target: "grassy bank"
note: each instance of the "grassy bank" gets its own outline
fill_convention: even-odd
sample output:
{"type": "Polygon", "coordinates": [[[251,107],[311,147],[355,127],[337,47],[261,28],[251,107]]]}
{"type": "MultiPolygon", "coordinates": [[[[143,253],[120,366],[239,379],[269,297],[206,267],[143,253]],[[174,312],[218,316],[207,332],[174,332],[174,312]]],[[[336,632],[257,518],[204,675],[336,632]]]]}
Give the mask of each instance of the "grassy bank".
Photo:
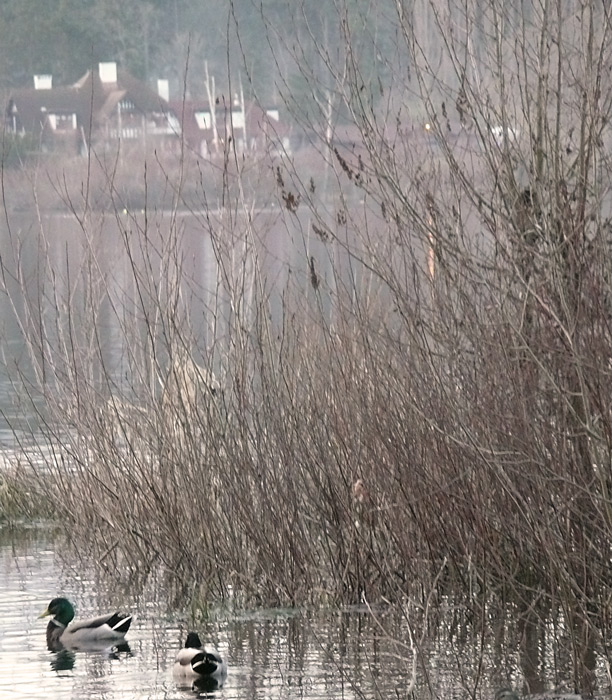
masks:
{"type": "Polygon", "coordinates": [[[21,460],[7,460],[7,463],[0,472],[0,526],[10,526],[28,524],[35,525],[45,523],[45,527],[53,527],[54,519],[54,504],[47,500],[45,491],[40,489],[39,477],[21,460]]]}

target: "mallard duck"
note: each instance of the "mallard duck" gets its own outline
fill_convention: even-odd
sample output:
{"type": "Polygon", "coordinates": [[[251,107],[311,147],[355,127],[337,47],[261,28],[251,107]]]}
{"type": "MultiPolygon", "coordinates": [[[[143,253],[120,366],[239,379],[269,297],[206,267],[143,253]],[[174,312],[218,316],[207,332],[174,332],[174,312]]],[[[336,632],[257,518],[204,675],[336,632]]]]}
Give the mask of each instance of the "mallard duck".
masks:
{"type": "Polygon", "coordinates": [[[541,693],[529,694],[522,696],[510,688],[502,688],[495,693],[495,700],[521,700],[521,697],[525,700],[582,700],[582,696],[578,694],[555,692],[554,691],[541,693]]]}
{"type": "Polygon", "coordinates": [[[501,688],[496,692],[495,696],[495,700],[519,700],[517,693],[510,688],[501,688]]]}
{"type": "Polygon", "coordinates": [[[189,632],[184,647],[179,650],[173,669],[175,675],[182,678],[199,679],[209,679],[221,685],[227,673],[227,666],[217,651],[209,646],[203,647],[198,634],[194,632],[189,632]]]}
{"type": "Polygon", "coordinates": [[[53,599],[39,617],[54,616],[48,623],[46,634],[48,650],[57,651],[63,649],[81,649],[104,648],[123,641],[132,621],[132,616],[117,612],[107,614],[77,622],[73,622],[74,616],[74,607],[67,598],[59,597],[53,599]]]}

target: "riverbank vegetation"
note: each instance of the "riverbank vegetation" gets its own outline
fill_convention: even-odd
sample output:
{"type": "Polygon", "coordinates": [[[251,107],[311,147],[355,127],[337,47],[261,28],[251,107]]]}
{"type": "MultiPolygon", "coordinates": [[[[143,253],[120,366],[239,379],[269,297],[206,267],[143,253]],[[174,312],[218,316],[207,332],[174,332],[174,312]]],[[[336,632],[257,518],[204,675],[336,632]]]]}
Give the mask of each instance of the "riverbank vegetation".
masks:
{"type": "Polygon", "coordinates": [[[43,524],[46,529],[54,519],[53,505],[46,497],[45,491],[41,489],[38,480],[29,467],[26,459],[22,466],[17,458],[14,464],[5,464],[0,474],[0,526],[21,527],[24,523],[35,524],[43,524]]]}
{"type": "Polygon", "coordinates": [[[372,80],[360,61],[345,13],[336,18],[345,42],[333,61],[323,38],[309,34],[328,73],[315,114],[295,116],[309,120],[320,165],[310,169],[291,156],[259,166],[273,181],[275,222],[256,210],[240,185],[241,155],[230,153],[238,184],[221,206],[192,212],[212,263],[196,272],[179,210],[181,185],[175,183],[175,215],[115,211],[111,237],[86,203],[73,209],[81,234],[77,248],[55,248],[41,225],[40,250],[37,286],[33,287],[19,247],[3,259],[3,273],[29,354],[21,379],[43,424],[36,436],[51,454],[38,481],[69,535],[117,576],[144,576],[159,565],[198,596],[275,604],[420,599],[447,592],[484,625],[487,602],[510,599],[526,618],[561,614],[573,635],[570,643],[577,685],[588,690],[594,640],[605,650],[609,618],[612,434],[610,219],[610,16],[595,3],[532,5],[516,14],[506,2],[453,6],[451,18],[424,3],[421,13],[384,15],[396,28],[397,44],[380,58],[395,75],[392,89],[372,80]],[[334,117],[350,118],[351,138],[334,142],[334,117]]]}

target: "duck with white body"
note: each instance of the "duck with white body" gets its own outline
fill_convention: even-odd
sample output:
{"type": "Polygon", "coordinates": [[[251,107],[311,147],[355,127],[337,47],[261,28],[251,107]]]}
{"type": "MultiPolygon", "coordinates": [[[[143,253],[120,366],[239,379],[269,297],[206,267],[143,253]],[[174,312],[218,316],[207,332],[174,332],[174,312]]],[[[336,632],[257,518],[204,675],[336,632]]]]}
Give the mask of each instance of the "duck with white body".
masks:
{"type": "Polygon", "coordinates": [[[63,649],[82,650],[104,649],[124,641],[132,621],[132,616],[118,612],[110,613],[75,622],[74,617],[74,606],[65,598],[59,597],[53,599],[39,617],[53,616],[47,626],[46,636],[48,649],[52,651],[59,651],[63,649]]]}
{"type": "Polygon", "coordinates": [[[204,685],[208,690],[221,687],[227,674],[227,666],[216,649],[208,645],[203,646],[197,633],[189,632],[184,647],[179,650],[173,668],[173,674],[178,682],[189,681],[201,689],[204,685]]]}

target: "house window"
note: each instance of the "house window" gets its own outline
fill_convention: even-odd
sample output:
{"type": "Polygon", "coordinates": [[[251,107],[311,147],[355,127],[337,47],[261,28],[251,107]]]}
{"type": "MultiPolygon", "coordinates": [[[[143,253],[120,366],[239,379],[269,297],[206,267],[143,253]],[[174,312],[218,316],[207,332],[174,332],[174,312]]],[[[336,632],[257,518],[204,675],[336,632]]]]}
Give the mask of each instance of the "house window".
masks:
{"type": "Polygon", "coordinates": [[[169,114],[167,118],[168,118],[168,122],[170,129],[172,133],[179,134],[181,127],[180,122],[176,116],[169,114]]]}
{"type": "Polygon", "coordinates": [[[203,130],[207,130],[211,128],[212,124],[211,123],[211,116],[210,112],[206,111],[201,111],[199,112],[195,112],[195,118],[199,129],[203,130]]]}
{"type": "Polygon", "coordinates": [[[245,127],[245,123],[244,112],[240,110],[241,111],[234,110],[231,115],[232,123],[234,129],[242,129],[245,127]]]}
{"type": "Polygon", "coordinates": [[[133,102],[132,101],[128,99],[124,99],[119,102],[119,109],[122,111],[133,111],[135,110],[135,106],[133,102]]]}
{"type": "Polygon", "coordinates": [[[77,117],[76,113],[48,113],[47,118],[51,129],[55,131],[72,131],[77,129],[77,117]]]}

